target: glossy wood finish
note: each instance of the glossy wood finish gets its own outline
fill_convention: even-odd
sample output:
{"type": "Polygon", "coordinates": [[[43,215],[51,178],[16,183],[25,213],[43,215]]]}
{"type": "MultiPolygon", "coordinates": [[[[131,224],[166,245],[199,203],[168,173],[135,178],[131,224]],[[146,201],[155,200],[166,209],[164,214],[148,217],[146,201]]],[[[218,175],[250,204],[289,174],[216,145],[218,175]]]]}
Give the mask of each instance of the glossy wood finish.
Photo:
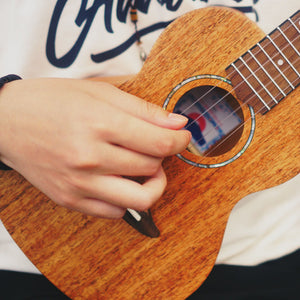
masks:
{"type": "MultiPolygon", "coordinates": [[[[152,216],[161,232],[160,237],[155,239],[148,238],[138,233],[122,220],[104,220],[86,216],[57,206],[39,192],[15,172],[2,172],[0,181],[1,205],[0,212],[1,218],[17,243],[32,261],[52,282],[73,299],[184,299],[194,291],[206,278],[213,266],[219,250],[228,217],[235,204],[247,194],[277,185],[291,178],[299,173],[300,144],[299,139],[299,100],[300,94],[299,89],[292,93],[269,113],[265,115],[257,115],[257,128],[251,145],[239,159],[224,167],[215,169],[202,169],[190,166],[176,157],[169,157],[164,163],[169,182],[167,189],[162,198],[152,209],[152,216]]],[[[159,38],[141,72],[134,78],[121,86],[122,89],[161,106],[172,88],[188,77],[201,74],[214,74],[226,77],[225,68],[265,35],[241,13],[229,9],[219,8],[208,8],[187,14],[170,25],[159,38]]],[[[238,149],[247,137],[242,136],[241,140],[228,154],[204,159],[205,163],[224,159],[238,149]]],[[[221,84],[214,79],[204,79],[190,84],[195,85],[204,83],[221,84]]],[[[190,153],[183,154],[195,160],[202,159],[190,153]]],[[[221,83],[225,89],[232,89],[227,83],[221,83]]],[[[177,96],[175,95],[168,108],[171,109],[177,96]]],[[[249,131],[247,123],[244,129],[245,134],[249,131]]],[[[242,109],[247,115],[247,108],[242,109]]]]}

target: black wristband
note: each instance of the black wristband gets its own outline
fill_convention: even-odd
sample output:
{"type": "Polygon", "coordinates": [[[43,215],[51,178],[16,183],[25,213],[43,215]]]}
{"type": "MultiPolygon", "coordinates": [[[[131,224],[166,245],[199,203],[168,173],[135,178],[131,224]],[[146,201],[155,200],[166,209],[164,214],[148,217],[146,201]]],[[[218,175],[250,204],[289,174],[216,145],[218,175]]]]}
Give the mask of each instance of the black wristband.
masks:
{"type": "Polygon", "coordinates": [[[7,75],[3,77],[0,78],[0,88],[2,88],[4,84],[5,84],[12,81],[17,80],[23,79],[19,76],[14,74],[10,74],[8,75],[7,75]]]}
{"type": "MultiPolygon", "coordinates": [[[[17,80],[23,79],[19,76],[14,74],[10,74],[0,78],[0,88],[2,88],[4,84],[5,84],[12,81],[17,80]]],[[[11,170],[11,168],[0,161],[0,170],[11,170]]]]}

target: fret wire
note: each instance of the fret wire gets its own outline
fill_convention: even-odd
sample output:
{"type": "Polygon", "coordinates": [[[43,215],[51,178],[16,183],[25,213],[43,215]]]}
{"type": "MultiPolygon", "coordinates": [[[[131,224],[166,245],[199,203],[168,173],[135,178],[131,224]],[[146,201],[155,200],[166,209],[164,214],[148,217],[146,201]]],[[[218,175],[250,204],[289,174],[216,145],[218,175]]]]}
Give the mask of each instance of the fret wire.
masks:
{"type": "MultiPolygon", "coordinates": [[[[268,55],[260,45],[259,42],[257,45],[269,59],[281,75],[289,84],[294,90],[294,87],[289,81],[286,77],[281,71],[281,70],[277,68],[277,65],[273,62],[272,58],[268,55]]],[[[213,87],[212,89],[196,100],[196,104],[198,102],[207,94],[216,87],[213,87]]],[[[180,113],[183,114],[185,112],[195,104],[192,104],[189,106],[182,112],[180,113]]],[[[285,96],[287,95],[278,87],[281,92],[285,96]]],[[[218,101],[213,107],[219,103],[222,99],[218,101]]],[[[200,118],[198,117],[197,119],[192,122],[193,123],[198,119],[200,118]]],[[[274,80],[274,84],[277,85],[275,81],[274,80]]],[[[192,124],[190,124],[186,127],[188,127],[192,124]]],[[[210,110],[209,108],[206,112],[210,110]]],[[[273,81],[272,77],[271,80],[272,81],[273,81]]],[[[277,78],[278,76],[274,77],[277,78]]],[[[288,29],[290,27],[289,25],[288,29]]],[[[230,72],[229,75],[231,74],[230,72]]]]}
{"type": "MultiPolygon", "coordinates": [[[[225,95],[211,107],[203,112],[201,115],[194,120],[190,124],[185,127],[185,129],[188,129],[192,124],[198,120],[213,107],[217,104],[221,102],[225,97],[229,95],[232,91],[230,91],[225,95]]],[[[234,110],[232,113],[223,120],[221,121],[224,121],[228,119],[232,114],[237,112],[237,110],[234,110]]],[[[252,96],[248,99],[249,101],[247,102],[243,102],[242,106],[245,105],[247,105],[250,100],[254,95],[253,93],[252,96]]],[[[196,102],[193,103],[196,103],[201,100],[202,97],[199,97],[196,102]]],[[[300,57],[298,58],[297,58],[295,62],[299,61],[300,57]]],[[[257,112],[257,113],[261,111],[262,109],[261,107],[257,112]]],[[[275,97],[280,96],[279,92],[275,97]]],[[[189,108],[193,106],[195,104],[193,104],[189,106],[189,108]]],[[[213,131],[210,130],[207,134],[208,134],[213,131]]],[[[208,93],[214,89],[213,87],[208,93]]],[[[274,78],[276,79],[279,75],[278,75],[274,78]]],[[[296,80],[292,81],[295,82],[296,82],[296,80]]],[[[182,114],[183,114],[183,112],[179,113],[182,114]]],[[[207,94],[206,92],[205,96],[207,94]]],[[[184,111],[186,111],[185,109],[184,111]]]]}
{"type": "Polygon", "coordinates": [[[249,53],[259,66],[265,73],[277,88],[285,97],[287,95],[284,92],[272,77],[264,67],[258,60],[255,56],[251,51],[251,50],[246,51],[249,53]]]}
{"type": "Polygon", "coordinates": [[[251,75],[255,77],[255,78],[259,83],[262,87],[268,94],[277,105],[278,103],[278,102],[270,92],[260,80],[247,64],[242,57],[238,58],[240,59],[249,71],[251,74],[251,75]]]}
{"type": "Polygon", "coordinates": [[[277,70],[281,75],[288,83],[292,88],[292,89],[296,89],[295,88],[293,85],[284,74],[277,66],[273,60],[260,44],[261,43],[257,43],[258,46],[268,58],[277,70]]]}
{"type": "Polygon", "coordinates": [[[296,29],[299,34],[300,34],[300,30],[298,28],[290,18],[288,18],[288,19],[295,29],[296,29]]]}
{"type": "MultiPolygon", "coordinates": [[[[236,113],[238,109],[235,110],[228,116],[224,119],[222,121],[224,122],[226,120],[235,113],[236,113]]],[[[244,125],[243,124],[241,125],[240,125],[234,130],[239,129],[244,125]]],[[[261,107],[255,114],[258,114],[262,109],[261,107]]],[[[231,135],[228,136],[224,141],[230,137],[233,133],[232,131],[231,135]]],[[[207,135],[211,132],[213,131],[211,129],[207,134],[207,135]]],[[[275,97],[280,96],[279,92],[275,97]]],[[[243,103],[242,106],[245,105],[247,105],[247,103],[243,103]]],[[[250,99],[254,96],[252,93],[252,97],[251,95],[250,99]]],[[[188,127],[185,127],[186,130],[189,126],[186,126],[188,127]]],[[[294,82],[298,81],[296,80],[292,81],[294,82]]],[[[205,114],[201,114],[202,117],[205,114]]],[[[195,142],[197,143],[200,139],[195,142]]],[[[208,152],[207,154],[211,153],[212,152],[208,152]]],[[[298,58],[296,61],[297,61],[300,59],[298,58]]],[[[225,96],[221,99],[225,99],[223,98],[227,96],[225,96]]],[[[222,140],[221,145],[223,142],[222,140]]],[[[219,143],[218,148],[220,145],[219,143]]]]}
{"type": "Polygon", "coordinates": [[[233,62],[231,65],[232,67],[233,65],[233,67],[239,74],[244,80],[252,90],[255,94],[268,110],[270,110],[270,108],[261,97],[252,86],[240,71],[234,64],[233,62]]]}
{"type": "MultiPolygon", "coordinates": [[[[222,140],[220,144],[218,144],[216,148],[220,147],[223,143],[227,140],[238,130],[243,126],[244,126],[244,124],[248,122],[250,119],[248,118],[245,122],[241,124],[236,128],[227,136],[222,140]]],[[[207,152],[205,157],[206,157],[213,151],[211,150],[207,152]]],[[[262,108],[258,110],[255,114],[255,115],[259,113],[262,109],[262,108]]],[[[200,139],[196,141],[194,142],[197,143],[200,139]]],[[[278,95],[280,94],[276,95],[276,96],[280,96],[278,95]]],[[[294,80],[293,82],[295,82],[294,80]]],[[[236,112],[235,110],[234,112],[236,112]]]]}
{"type": "Polygon", "coordinates": [[[295,48],[295,47],[290,41],[288,38],[280,28],[278,26],[278,29],[282,35],[286,40],[289,44],[294,50],[298,55],[299,57],[300,55],[299,51],[295,48]]]}
{"type": "MultiPolygon", "coordinates": [[[[282,73],[280,69],[278,69],[276,65],[275,65],[273,61],[270,57],[259,44],[257,44],[269,59],[278,70],[281,75],[285,78],[284,74],[282,73]]],[[[184,128],[186,128],[187,129],[202,116],[203,116],[205,112],[208,112],[211,108],[211,107],[203,113],[195,120],[193,120],[193,122],[184,128]]],[[[213,107],[216,105],[230,93],[229,91],[228,93],[213,105],[213,107]]],[[[182,112],[180,113],[182,114],[186,111],[195,104],[192,104],[182,112]]],[[[200,101],[204,96],[198,98],[196,102],[196,103],[200,101]]],[[[214,89],[216,87],[214,87],[209,91],[205,94],[205,95],[214,89]]],[[[261,111],[264,108],[260,108],[257,113],[261,111]]],[[[253,94],[250,98],[251,98],[255,95],[253,94]]],[[[247,103],[247,102],[243,104],[244,105],[248,104],[247,103]]],[[[275,97],[280,96],[280,94],[279,94],[275,97]]],[[[276,79],[278,76],[278,75],[274,78],[276,79]]],[[[289,82],[287,78],[286,77],[287,82],[289,82]]],[[[292,87],[294,86],[290,83],[290,84],[292,87]]],[[[298,61],[299,59],[299,58],[295,60],[298,61]]],[[[283,94],[286,96],[284,92],[283,94]]],[[[239,83],[238,86],[240,85],[239,83]]],[[[280,87],[279,90],[280,92],[280,87]]],[[[251,52],[250,54],[252,54],[251,52]]],[[[275,81],[274,83],[276,83],[275,81]]],[[[275,55],[276,57],[276,54],[275,55]]]]}
{"type": "MultiPolygon", "coordinates": [[[[261,44],[257,43],[257,47],[258,45],[259,47],[272,63],[281,75],[281,76],[285,78],[285,79],[294,90],[294,87],[292,83],[291,83],[281,71],[281,70],[277,68],[276,64],[274,63],[272,59],[268,54],[268,53],[264,51],[264,49],[259,45],[261,44]]],[[[277,86],[278,86],[278,90],[284,95],[284,98],[287,94],[283,92],[281,88],[277,85],[275,81],[273,81],[272,77],[270,77],[271,81],[277,86]]],[[[214,87],[209,91],[207,92],[202,96],[196,100],[196,104],[198,102],[207,94],[212,90],[216,87],[214,87]]],[[[192,104],[189,106],[182,112],[180,113],[182,114],[185,112],[195,104],[192,104]]],[[[186,127],[190,127],[190,125],[197,121],[199,118],[199,117],[186,127]]],[[[223,98],[220,100],[211,107],[212,108],[220,102],[223,98]]],[[[252,54],[249,49],[248,51],[252,56],[252,54]]],[[[276,76],[275,79],[279,77],[277,76],[276,76]]],[[[209,108],[206,112],[210,110],[209,108]]],[[[263,68],[263,65],[260,66],[263,68]]],[[[267,62],[263,63],[266,64],[267,62]]],[[[202,113],[201,117],[203,115],[202,113]]]]}
{"type": "MultiPolygon", "coordinates": [[[[289,84],[294,90],[294,86],[291,83],[280,70],[281,69],[278,69],[276,64],[272,61],[272,57],[271,59],[270,57],[264,50],[260,45],[259,43],[263,42],[262,41],[262,40],[260,41],[255,45],[259,46],[264,53],[269,59],[273,64],[276,69],[277,69],[289,84]]],[[[289,20],[299,33],[300,33],[299,29],[294,25],[293,21],[289,18],[289,19],[286,20],[285,23],[289,20]]],[[[288,29],[292,26],[289,26],[285,29],[288,29]]],[[[265,46],[269,45],[271,43],[267,43],[265,46]]],[[[232,75],[232,73],[229,73],[228,76],[232,75]]],[[[300,18],[298,19],[299,21],[300,23],[300,18]]],[[[274,57],[277,55],[275,54],[273,57],[274,57]]],[[[283,25],[282,23],[280,26],[283,25]]],[[[297,35],[296,40],[298,37],[297,35]]],[[[265,36],[264,40],[266,38],[265,36]]],[[[255,46],[251,47],[254,48],[254,47],[255,46]]],[[[276,36],[275,38],[277,38],[276,36]]],[[[285,49],[284,47],[283,49],[285,49]]]]}
{"type": "Polygon", "coordinates": [[[267,37],[278,51],[284,58],[288,63],[290,66],[298,76],[299,78],[300,76],[300,74],[298,72],[287,58],[276,44],[270,37],[268,34],[267,37]]]}

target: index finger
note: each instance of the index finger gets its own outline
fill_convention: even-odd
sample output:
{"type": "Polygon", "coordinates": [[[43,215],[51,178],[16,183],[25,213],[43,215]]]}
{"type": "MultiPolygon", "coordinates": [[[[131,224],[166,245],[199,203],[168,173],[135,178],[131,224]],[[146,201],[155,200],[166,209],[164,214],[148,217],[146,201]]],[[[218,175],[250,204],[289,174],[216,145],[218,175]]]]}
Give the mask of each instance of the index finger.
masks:
{"type": "Polygon", "coordinates": [[[185,116],[173,113],[168,112],[161,107],[157,105],[144,100],[134,95],[125,92],[113,86],[108,85],[103,83],[97,87],[102,89],[102,93],[107,89],[110,96],[105,99],[111,105],[131,115],[144,120],[145,121],[157,125],[161,127],[172,129],[180,129],[184,127],[188,121],[188,120],[185,116]]]}
{"type": "Polygon", "coordinates": [[[119,122],[114,122],[112,125],[112,129],[111,133],[107,138],[110,143],[117,144],[131,150],[153,156],[158,157],[165,157],[182,152],[187,146],[191,138],[191,133],[187,130],[175,130],[161,127],[143,120],[131,115],[124,114],[118,115],[122,120],[119,119],[119,122]]]}

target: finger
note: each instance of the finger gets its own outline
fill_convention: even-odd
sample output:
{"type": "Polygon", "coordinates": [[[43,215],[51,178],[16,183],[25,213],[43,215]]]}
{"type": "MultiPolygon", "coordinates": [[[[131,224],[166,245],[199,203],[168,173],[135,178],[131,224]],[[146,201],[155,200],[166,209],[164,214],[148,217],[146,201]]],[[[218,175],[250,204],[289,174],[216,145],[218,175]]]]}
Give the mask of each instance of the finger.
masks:
{"type": "Polygon", "coordinates": [[[158,157],[165,157],[182,152],[187,146],[191,138],[191,133],[186,130],[173,130],[165,128],[162,128],[144,121],[137,118],[119,113],[118,116],[111,125],[110,132],[106,137],[108,142],[119,145],[134,151],[158,157]]]}
{"type": "Polygon", "coordinates": [[[98,199],[84,198],[86,199],[82,199],[76,203],[76,207],[72,207],[71,209],[78,211],[87,215],[103,218],[122,218],[126,211],[126,209],[98,199]]]}
{"type": "Polygon", "coordinates": [[[94,176],[92,180],[90,180],[88,185],[83,185],[81,190],[82,198],[97,199],[111,204],[118,207],[126,208],[130,208],[138,210],[145,210],[150,208],[154,202],[160,198],[166,186],[166,176],[161,166],[156,173],[150,177],[142,184],[127,178],[109,175],[103,176],[94,176]]]}
{"type": "Polygon", "coordinates": [[[110,96],[105,99],[112,105],[128,113],[147,122],[157,125],[161,127],[172,129],[180,129],[184,127],[188,121],[188,120],[185,116],[169,112],[160,107],[159,106],[143,100],[135,96],[122,91],[119,89],[102,83],[100,89],[101,87],[103,93],[105,89],[109,89],[110,96]]]}
{"type": "Polygon", "coordinates": [[[110,174],[126,176],[150,176],[156,173],[162,163],[162,159],[152,156],[147,155],[124,148],[117,145],[108,144],[104,144],[97,152],[101,154],[101,161],[95,171],[99,173],[101,170],[101,174],[110,174]]]}

